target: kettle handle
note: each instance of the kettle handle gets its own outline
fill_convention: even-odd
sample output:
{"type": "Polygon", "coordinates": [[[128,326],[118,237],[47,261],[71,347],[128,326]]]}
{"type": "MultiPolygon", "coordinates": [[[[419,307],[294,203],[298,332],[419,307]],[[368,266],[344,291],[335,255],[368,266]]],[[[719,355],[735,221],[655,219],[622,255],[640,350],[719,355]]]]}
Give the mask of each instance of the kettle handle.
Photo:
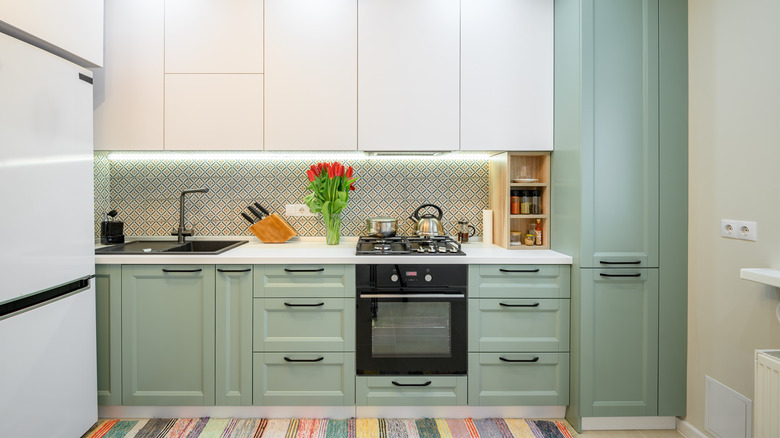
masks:
{"type": "Polygon", "coordinates": [[[438,218],[436,219],[441,220],[443,216],[443,212],[441,208],[433,204],[423,204],[415,210],[415,211],[410,218],[412,218],[416,220],[420,219],[418,214],[421,209],[428,207],[432,207],[436,209],[438,213],[438,218]]]}

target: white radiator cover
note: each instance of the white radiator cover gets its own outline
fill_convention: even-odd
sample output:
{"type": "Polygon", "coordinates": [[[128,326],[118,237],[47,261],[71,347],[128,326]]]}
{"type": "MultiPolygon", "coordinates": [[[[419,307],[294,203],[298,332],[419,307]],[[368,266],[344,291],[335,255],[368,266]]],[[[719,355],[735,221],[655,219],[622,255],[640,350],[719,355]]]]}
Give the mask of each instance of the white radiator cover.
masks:
{"type": "Polygon", "coordinates": [[[780,437],[780,390],[780,350],[756,350],[755,362],[754,397],[754,437],[780,437]]]}

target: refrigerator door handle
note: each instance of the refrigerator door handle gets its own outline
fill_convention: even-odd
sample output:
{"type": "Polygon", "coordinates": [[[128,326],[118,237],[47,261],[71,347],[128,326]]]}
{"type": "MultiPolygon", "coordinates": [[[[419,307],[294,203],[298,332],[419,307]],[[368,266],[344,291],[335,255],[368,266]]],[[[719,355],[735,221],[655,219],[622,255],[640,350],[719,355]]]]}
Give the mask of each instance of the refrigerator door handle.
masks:
{"type": "Polygon", "coordinates": [[[91,286],[90,281],[96,275],[89,275],[73,281],[50,289],[26,296],[0,304],[0,320],[5,319],[18,314],[44,305],[52,301],[90,289],[91,286]]]}

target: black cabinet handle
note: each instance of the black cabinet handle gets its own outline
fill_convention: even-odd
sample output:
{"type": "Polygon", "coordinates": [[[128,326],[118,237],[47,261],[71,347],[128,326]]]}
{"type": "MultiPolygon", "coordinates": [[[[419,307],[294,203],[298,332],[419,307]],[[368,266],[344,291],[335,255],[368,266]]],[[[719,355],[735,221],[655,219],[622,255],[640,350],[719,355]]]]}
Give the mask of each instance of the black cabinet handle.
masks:
{"type": "Polygon", "coordinates": [[[539,302],[532,304],[509,304],[501,302],[500,301],[499,305],[505,307],[537,307],[541,304],[539,302]]]}
{"type": "Polygon", "coordinates": [[[310,272],[320,272],[324,271],[324,268],[310,269],[294,269],[284,268],[284,271],[290,273],[310,272]]]}
{"type": "Polygon", "coordinates": [[[393,385],[402,387],[406,386],[411,387],[422,387],[431,385],[432,381],[427,381],[423,383],[419,383],[415,384],[411,383],[400,383],[396,381],[390,381],[393,385]]]}
{"type": "Polygon", "coordinates": [[[600,273],[600,276],[605,277],[632,277],[636,278],[641,276],[641,273],[625,274],[616,274],[600,273]]]}
{"type": "Polygon", "coordinates": [[[500,272],[511,273],[533,273],[538,272],[541,270],[537,268],[535,269],[529,269],[525,270],[519,269],[521,270],[514,270],[499,268],[500,272]]]}
{"type": "Polygon", "coordinates": [[[499,357],[499,360],[506,362],[515,363],[533,363],[538,361],[540,357],[535,357],[532,359],[508,359],[503,357],[499,357]]]}
{"type": "Polygon", "coordinates": [[[319,307],[324,306],[324,302],[322,302],[314,304],[301,304],[291,303],[285,302],[284,305],[290,307],[319,307]]]}
{"type": "Polygon", "coordinates": [[[321,357],[314,359],[293,359],[285,356],[284,359],[287,362],[319,362],[325,359],[323,358],[325,357],[321,357]]]}
{"type": "Polygon", "coordinates": [[[608,265],[636,265],[641,264],[641,260],[633,261],[613,261],[615,262],[601,260],[599,263],[601,264],[608,265]]]}
{"type": "Polygon", "coordinates": [[[184,269],[179,270],[175,269],[169,269],[163,268],[162,271],[166,273],[188,273],[201,272],[202,270],[201,268],[195,269],[188,269],[190,270],[184,269]]]}
{"type": "Polygon", "coordinates": [[[250,272],[251,270],[250,268],[244,269],[233,270],[227,269],[219,269],[218,267],[217,271],[223,273],[237,273],[250,272]]]}

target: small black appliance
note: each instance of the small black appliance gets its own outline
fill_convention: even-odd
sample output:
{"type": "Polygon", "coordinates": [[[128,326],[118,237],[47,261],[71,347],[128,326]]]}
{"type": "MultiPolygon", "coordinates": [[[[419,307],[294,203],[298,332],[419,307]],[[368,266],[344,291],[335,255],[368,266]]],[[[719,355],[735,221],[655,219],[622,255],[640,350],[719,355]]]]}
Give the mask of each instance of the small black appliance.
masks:
{"type": "Polygon", "coordinates": [[[105,214],[104,220],[101,224],[101,244],[119,244],[125,242],[125,237],[123,231],[123,227],[124,225],[122,221],[114,220],[118,213],[115,209],[105,214]]]}

